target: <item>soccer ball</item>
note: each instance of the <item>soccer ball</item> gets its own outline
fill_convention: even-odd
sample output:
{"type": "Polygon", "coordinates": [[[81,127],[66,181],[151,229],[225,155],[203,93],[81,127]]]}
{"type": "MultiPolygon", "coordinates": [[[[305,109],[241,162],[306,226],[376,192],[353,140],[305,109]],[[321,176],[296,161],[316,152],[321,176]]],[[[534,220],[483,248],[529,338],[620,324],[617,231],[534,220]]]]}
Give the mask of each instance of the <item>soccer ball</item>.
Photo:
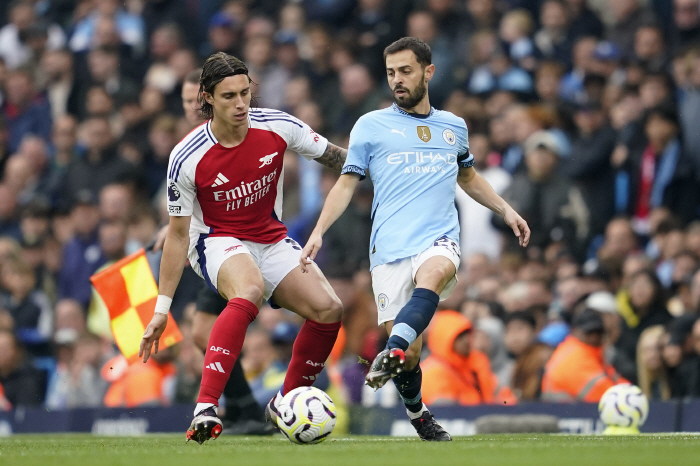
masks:
{"type": "Polygon", "coordinates": [[[326,393],[316,387],[300,387],[291,391],[284,396],[278,408],[279,415],[277,425],[280,430],[291,442],[299,444],[313,444],[322,442],[329,436],[335,427],[337,415],[334,403],[326,393]]]}
{"type": "Polygon", "coordinates": [[[609,427],[603,433],[613,434],[618,433],[623,434],[638,433],[638,427],[644,424],[647,418],[649,409],[647,398],[638,386],[629,384],[620,384],[609,388],[603,395],[599,403],[599,413],[601,421],[609,427]]]}

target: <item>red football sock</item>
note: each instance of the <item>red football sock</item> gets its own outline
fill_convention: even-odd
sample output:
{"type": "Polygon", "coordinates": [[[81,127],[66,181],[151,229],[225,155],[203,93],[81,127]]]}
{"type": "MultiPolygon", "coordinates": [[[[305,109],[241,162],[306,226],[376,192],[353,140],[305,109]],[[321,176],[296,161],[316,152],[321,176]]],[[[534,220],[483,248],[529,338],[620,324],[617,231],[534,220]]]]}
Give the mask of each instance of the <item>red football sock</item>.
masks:
{"type": "Polygon", "coordinates": [[[213,403],[216,407],[236,361],[241,351],[247,328],[256,317],[259,311],[255,304],[242,298],[233,298],[216,320],[210,335],[205,356],[204,365],[198,403],[213,403]]]}
{"type": "Polygon", "coordinates": [[[317,375],[321,372],[330,353],[335,343],[341,324],[340,322],[330,323],[320,323],[308,320],[303,325],[294,343],[291,362],[287,371],[282,391],[283,395],[298,387],[312,385],[317,375]]]}

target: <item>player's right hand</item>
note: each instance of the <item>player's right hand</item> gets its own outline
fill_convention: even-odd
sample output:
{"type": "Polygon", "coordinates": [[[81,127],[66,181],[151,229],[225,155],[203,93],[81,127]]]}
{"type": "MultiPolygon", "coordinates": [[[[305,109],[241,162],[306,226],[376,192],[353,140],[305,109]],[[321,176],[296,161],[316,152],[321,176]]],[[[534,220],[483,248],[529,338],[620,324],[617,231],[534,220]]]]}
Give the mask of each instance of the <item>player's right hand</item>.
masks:
{"type": "Polygon", "coordinates": [[[323,242],[320,234],[313,232],[310,237],[303,249],[301,254],[300,261],[300,265],[303,273],[308,273],[308,266],[312,263],[321,247],[323,242]]]}
{"type": "Polygon", "coordinates": [[[168,315],[160,313],[154,313],[154,315],[147,327],[140,344],[139,357],[143,356],[143,362],[145,363],[149,359],[153,345],[155,344],[153,350],[153,354],[158,354],[159,340],[163,333],[167,325],[168,315]]]}

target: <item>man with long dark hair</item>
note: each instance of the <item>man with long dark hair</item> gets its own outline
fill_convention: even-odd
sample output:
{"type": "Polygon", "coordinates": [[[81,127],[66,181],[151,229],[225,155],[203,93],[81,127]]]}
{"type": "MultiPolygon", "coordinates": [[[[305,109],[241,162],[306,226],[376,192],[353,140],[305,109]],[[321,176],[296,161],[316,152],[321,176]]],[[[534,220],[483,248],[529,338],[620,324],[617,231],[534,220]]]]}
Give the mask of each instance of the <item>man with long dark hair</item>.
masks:
{"type": "Polygon", "coordinates": [[[187,437],[200,443],[220,435],[222,424],[216,413],[218,401],[239,355],[247,328],[256,317],[263,300],[291,310],[306,319],[295,341],[292,357],[282,390],[270,402],[267,409],[274,423],[278,404],[283,395],[294,388],[311,385],[322,369],[335,342],[340,325],[342,305],[318,267],[311,267],[311,274],[302,274],[299,264],[301,247],[287,235],[286,227],[280,222],[282,198],[283,154],[288,149],[335,169],[343,165],[346,151],[330,143],[301,121],[281,111],[250,108],[251,92],[247,66],[237,58],[220,52],[209,57],[203,67],[199,91],[200,113],[208,120],[184,138],[172,151],[168,171],[168,205],[170,220],[161,260],[159,293],[154,316],[143,337],[140,352],[147,361],[152,349],[157,352],[159,339],[167,325],[167,314],[186,259],[209,286],[229,301],[213,326],[207,347],[199,396],[187,437]]]}

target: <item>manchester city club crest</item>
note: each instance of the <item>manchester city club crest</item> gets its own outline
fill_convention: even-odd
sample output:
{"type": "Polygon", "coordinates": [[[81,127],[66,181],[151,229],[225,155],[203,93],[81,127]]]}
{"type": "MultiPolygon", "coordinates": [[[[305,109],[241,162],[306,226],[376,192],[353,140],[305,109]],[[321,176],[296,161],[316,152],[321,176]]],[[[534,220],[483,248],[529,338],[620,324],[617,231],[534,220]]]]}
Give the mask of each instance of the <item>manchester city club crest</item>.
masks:
{"type": "Polygon", "coordinates": [[[431,140],[431,135],[430,128],[427,126],[417,126],[417,132],[418,136],[423,142],[427,142],[431,140]]]}
{"type": "Polygon", "coordinates": [[[383,311],[387,309],[389,302],[387,295],[383,293],[380,293],[378,297],[378,307],[380,311],[383,311]]]}
{"type": "Polygon", "coordinates": [[[447,129],[443,131],[443,139],[450,145],[455,145],[456,141],[456,138],[454,133],[451,129],[447,129]]]}

